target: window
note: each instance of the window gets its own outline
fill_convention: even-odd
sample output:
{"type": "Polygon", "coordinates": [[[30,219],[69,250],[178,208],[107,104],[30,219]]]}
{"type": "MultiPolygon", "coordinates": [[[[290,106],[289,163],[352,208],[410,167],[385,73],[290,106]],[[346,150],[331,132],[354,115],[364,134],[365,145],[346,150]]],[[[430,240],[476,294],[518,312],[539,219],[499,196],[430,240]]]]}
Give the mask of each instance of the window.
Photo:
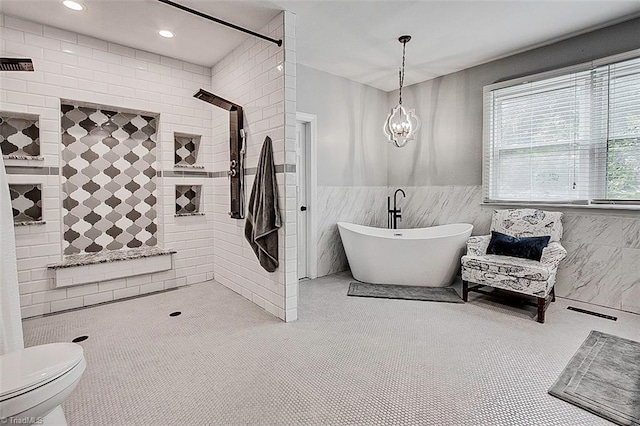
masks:
{"type": "Polygon", "coordinates": [[[554,72],[485,87],[485,119],[484,196],[486,202],[525,202],[589,204],[602,203],[623,203],[640,204],[640,57],[617,62],[575,67],[569,71],[554,72]]]}

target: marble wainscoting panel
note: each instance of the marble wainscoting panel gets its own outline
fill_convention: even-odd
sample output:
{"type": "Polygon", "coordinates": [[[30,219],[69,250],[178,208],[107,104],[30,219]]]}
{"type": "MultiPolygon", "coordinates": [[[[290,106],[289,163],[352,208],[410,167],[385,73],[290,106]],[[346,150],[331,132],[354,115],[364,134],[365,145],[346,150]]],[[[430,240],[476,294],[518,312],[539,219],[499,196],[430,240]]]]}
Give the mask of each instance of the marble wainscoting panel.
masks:
{"type": "Polygon", "coordinates": [[[562,242],[568,252],[568,256],[560,265],[556,287],[557,294],[562,297],[633,312],[640,313],[638,295],[634,301],[633,295],[638,293],[640,285],[634,285],[640,278],[636,264],[640,264],[640,226],[640,219],[599,212],[593,214],[565,212],[563,219],[564,231],[562,242]]]}
{"type": "Polygon", "coordinates": [[[636,249],[622,248],[622,257],[621,268],[623,272],[623,275],[621,279],[622,295],[622,310],[640,314],[640,250],[636,249]]]}
{"type": "Polygon", "coordinates": [[[387,211],[386,206],[387,187],[349,187],[319,186],[317,194],[318,214],[318,276],[324,276],[348,269],[348,263],[336,224],[341,221],[369,226],[386,227],[386,217],[387,211]]]}
{"type": "MultiPolygon", "coordinates": [[[[408,196],[404,199],[399,195],[398,204],[402,211],[402,220],[399,225],[400,228],[413,228],[434,226],[455,223],[472,223],[474,227],[473,235],[483,235],[489,233],[492,213],[492,209],[482,208],[482,186],[426,186],[424,187],[410,187],[402,188],[408,196]]],[[[393,196],[397,187],[389,187],[389,195],[393,196]]]]}
{"type": "Polygon", "coordinates": [[[624,288],[622,284],[623,271],[621,270],[622,248],[617,247],[583,243],[563,242],[563,246],[567,249],[568,255],[559,267],[556,286],[556,292],[558,296],[614,308],[620,309],[622,305],[622,296],[624,288]]]}
{"type": "Polygon", "coordinates": [[[609,216],[597,215],[574,214],[565,212],[562,220],[564,232],[562,238],[563,243],[573,242],[571,243],[591,244],[599,246],[604,246],[623,247],[623,221],[619,218],[609,216]]]}
{"type": "Polygon", "coordinates": [[[622,218],[622,225],[624,240],[624,247],[631,248],[640,249],[640,219],[634,218],[622,218]]]}

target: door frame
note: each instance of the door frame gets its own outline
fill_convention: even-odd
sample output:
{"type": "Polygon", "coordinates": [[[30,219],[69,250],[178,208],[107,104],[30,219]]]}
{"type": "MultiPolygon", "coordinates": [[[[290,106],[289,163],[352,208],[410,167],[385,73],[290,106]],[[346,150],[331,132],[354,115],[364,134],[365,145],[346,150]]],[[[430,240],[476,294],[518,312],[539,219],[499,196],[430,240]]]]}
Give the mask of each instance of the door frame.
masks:
{"type": "Polygon", "coordinates": [[[317,180],[317,115],[301,112],[296,112],[296,121],[304,123],[308,126],[308,130],[309,146],[307,146],[306,154],[308,184],[307,201],[308,208],[307,209],[307,270],[310,279],[317,278],[318,239],[317,234],[318,227],[317,180]]]}

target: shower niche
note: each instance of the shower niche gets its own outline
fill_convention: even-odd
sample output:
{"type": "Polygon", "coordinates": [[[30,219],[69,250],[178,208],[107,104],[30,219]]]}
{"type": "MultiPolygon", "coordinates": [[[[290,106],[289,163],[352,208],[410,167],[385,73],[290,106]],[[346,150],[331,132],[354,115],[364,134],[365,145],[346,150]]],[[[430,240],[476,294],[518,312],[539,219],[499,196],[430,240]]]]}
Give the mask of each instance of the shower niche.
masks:
{"type": "Polygon", "coordinates": [[[190,216],[205,215],[201,211],[201,197],[202,185],[176,185],[176,194],[175,207],[176,211],[175,216],[190,216]]]}
{"type": "Polygon", "coordinates": [[[200,163],[198,155],[200,147],[201,135],[195,135],[175,132],[174,135],[174,167],[179,168],[192,168],[201,169],[205,167],[200,163]]]}
{"type": "Polygon", "coordinates": [[[11,160],[41,160],[39,117],[38,115],[14,112],[0,111],[0,148],[4,159],[11,160]]]}
{"type": "Polygon", "coordinates": [[[41,184],[9,184],[9,190],[14,224],[15,226],[28,225],[44,224],[42,213],[42,188],[41,184]]]}

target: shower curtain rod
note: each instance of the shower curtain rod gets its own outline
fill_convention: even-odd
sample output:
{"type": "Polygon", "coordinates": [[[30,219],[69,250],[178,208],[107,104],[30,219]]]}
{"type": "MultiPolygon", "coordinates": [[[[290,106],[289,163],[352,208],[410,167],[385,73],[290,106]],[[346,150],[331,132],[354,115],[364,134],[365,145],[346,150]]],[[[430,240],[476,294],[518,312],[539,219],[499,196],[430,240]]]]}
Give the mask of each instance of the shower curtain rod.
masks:
{"type": "Polygon", "coordinates": [[[174,2],[169,0],[157,0],[162,3],[166,4],[201,17],[237,30],[251,35],[276,44],[280,47],[282,46],[282,40],[277,40],[258,33],[231,23],[225,21],[211,16],[174,2]]]}

